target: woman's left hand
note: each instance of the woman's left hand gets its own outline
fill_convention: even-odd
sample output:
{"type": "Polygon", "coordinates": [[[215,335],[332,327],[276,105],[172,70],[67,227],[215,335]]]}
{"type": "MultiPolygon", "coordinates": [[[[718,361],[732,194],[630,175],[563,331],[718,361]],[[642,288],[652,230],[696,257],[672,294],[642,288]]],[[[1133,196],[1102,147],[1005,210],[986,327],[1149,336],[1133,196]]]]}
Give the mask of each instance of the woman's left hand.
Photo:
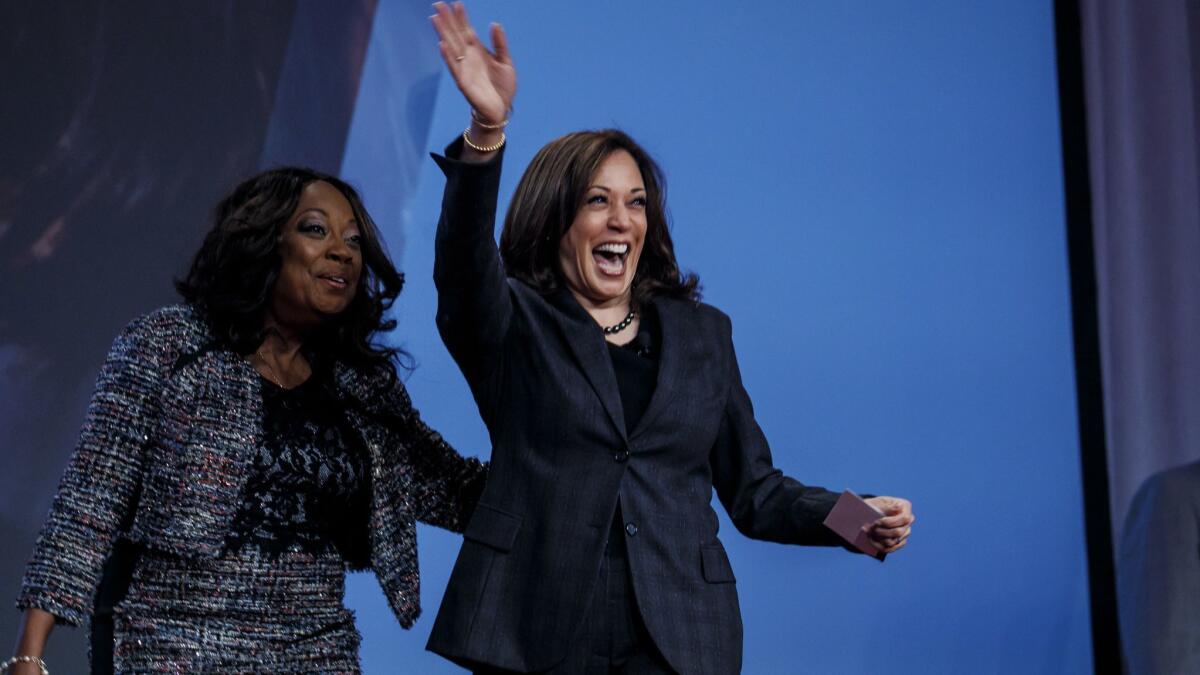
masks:
{"type": "Polygon", "coordinates": [[[475,112],[487,122],[494,124],[506,122],[517,88],[516,72],[508,47],[508,42],[502,26],[493,23],[490,29],[493,51],[489,51],[478,38],[467,16],[465,7],[460,0],[451,4],[439,1],[434,3],[435,14],[431,18],[438,35],[441,54],[457,86],[475,112]]]}
{"type": "Polygon", "coordinates": [[[912,503],[905,499],[886,496],[868,498],[863,500],[885,515],[867,527],[868,536],[874,546],[882,553],[893,553],[906,545],[915,517],[912,512],[912,503]]]}

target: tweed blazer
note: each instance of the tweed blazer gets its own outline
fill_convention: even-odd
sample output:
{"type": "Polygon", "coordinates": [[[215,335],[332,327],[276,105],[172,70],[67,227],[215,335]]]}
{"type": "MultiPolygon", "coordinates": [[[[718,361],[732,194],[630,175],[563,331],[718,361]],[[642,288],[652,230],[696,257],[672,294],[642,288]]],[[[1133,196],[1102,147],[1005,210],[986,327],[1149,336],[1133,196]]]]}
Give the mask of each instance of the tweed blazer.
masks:
{"type": "MultiPolygon", "coordinates": [[[[214,558],[222,553],[263,428],[262,379],[247,361],[232,351],[213,347],[216,343],[203,313],[189,304],[162,308],[131,322],[116,339],[101,370],[76,450],[66,469],[25,574],[17,605],[50,611],[59,622],[77,625],[89,618],[103,566],[118,536],[158,551],[196,558],[214,558]]],[[[464,459],[421,420],[401,382],[383,369],[367,373],[335,362],[333,373],[338,395],[370,455],[371,510],[365,529],[370,542],[361,556],[346,561],[351,569],[373,569],[396,617],[405,628],[411,627],[420,611],[415,525],[418,520],[461,533],[473,509],[486,477],[486,466],[475,459],[464,459]]]]}
{"type": "Polygon", "coordinates": [[[704,303],[659,296],[653,300],[662,335],[656,386],[644,415],[633,429],[626,428],[616,377],[601,329],[566,289],[548,295],[506,275],[492,234],[502,153],[486,164],[455,162],[460,140],[436,161],[448,177],[437,234],[434,273],[439,295],[438,322],[442,337],[470,385],[493,444],[489,481],[464,535],[464,541],[430,637],[428,648],[469,667],[480,662],[522,672],[540,672],[560,662],[584,623],[616,509],[619,503],[628,559],[637,605],[656,646],[678,673],[724,675],[741,671],[742,626],[734,573],[718,534],[718,519],[711,505],[714,489],[738,530],[750,537],[791,544],[839,545],[836,535],[821,524],[839,495],[789,478],[776,468],[740,377],[727,315],[704,303]]]}

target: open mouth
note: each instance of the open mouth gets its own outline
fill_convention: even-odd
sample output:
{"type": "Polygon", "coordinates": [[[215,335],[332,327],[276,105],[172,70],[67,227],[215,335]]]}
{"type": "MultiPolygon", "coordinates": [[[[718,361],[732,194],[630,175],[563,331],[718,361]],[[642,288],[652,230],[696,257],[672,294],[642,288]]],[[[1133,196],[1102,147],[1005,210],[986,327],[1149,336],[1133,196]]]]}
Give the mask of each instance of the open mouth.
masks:
{"type": "Polygon", "coordinates": [[[348,287],[348,281],[346,277],[335,275],[319,275],[319,279],[323,281],[325,285],[336,290],[342,290],[348,287]]]}
{"type": "Polygon", "coordinates": [[[608,276],[622,276],[625,272],[626,259],[630,250],[629,243],[605,243],[593,249],[592,255],[601,274],[608,276]]]}

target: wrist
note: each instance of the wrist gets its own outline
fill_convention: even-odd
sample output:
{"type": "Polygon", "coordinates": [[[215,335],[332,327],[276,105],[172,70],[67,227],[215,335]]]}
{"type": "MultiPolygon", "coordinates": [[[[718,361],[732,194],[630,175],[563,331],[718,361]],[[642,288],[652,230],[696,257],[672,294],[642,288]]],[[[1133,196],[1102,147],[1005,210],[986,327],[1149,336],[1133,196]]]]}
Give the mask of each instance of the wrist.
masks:
{"type": "Polygon", "coordinates": [[[478,146],[490,146],[499,142],[504,135],[503,129],[497,128],[488,128],[482,125],[473,118],[468,128],[468,132],[471,142],[478,146]]]}
{"type": "Polygon", "coordinates": [[[473,123],[483,129],[494,130],[502,129],[507,126],[510,120],[511,112],[511,108],[501,117],[493,117],[481,114],[478,110],[473,107],[470,110],[470,115],[473,123]]]}
{"type": "Polygon", "coordinates": [[[20,654],[0,663],[0,673],[9,673],[19,670],[23,670],[27,672],[37,672],[43,675],[48,675],[49,671],[44,662],[40,657],[26,654],[20,654]]]}

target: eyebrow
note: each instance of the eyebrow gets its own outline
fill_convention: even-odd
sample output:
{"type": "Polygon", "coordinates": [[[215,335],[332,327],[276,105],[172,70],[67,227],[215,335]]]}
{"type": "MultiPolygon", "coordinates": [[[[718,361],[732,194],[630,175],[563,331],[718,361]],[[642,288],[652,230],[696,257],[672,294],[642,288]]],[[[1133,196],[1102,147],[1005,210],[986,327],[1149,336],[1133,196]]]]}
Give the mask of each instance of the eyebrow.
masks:
{"type": "MultiPolygon", "coordinates": [[[[596,184],[589,186],[589,189],[599,189],[603,190],[607,192],[611,192],[611,189],[603,185],[596,184]]],[[[641,192],[645,192],[645,189],[641,187],[636,187],[631,190],[630,193],[641,192]]]]}
{"type": "MultiPolygon", "coordinates": [[[[332,220],[331,216],[323,209],[319,207],[310,207],[299,213],[302,216],[311,212],[315,212],[319,213],[329,220],[332,220]]],[[[348,222],[358,226],[360,225],[356,218],[351,218],[348,222]]]]}

